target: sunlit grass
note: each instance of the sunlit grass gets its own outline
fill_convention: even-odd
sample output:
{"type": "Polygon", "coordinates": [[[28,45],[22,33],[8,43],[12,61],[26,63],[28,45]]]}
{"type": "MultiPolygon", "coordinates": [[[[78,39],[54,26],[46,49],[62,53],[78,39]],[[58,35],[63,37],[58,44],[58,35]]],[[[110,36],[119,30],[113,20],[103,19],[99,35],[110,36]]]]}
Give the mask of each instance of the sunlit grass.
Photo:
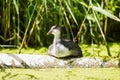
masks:
{"type": "MultiPolygon", "coordinates": [[[[83,52],[83,55],[86,56],[108,56],[107,51],[105,45],[98,45],[94,44],[94,45],[81,44],[80,46],[83,52]]],[[[28,49],[23,48],[21,51],[21,54],[46,54],[47,50],[47,48],[45,47],[41,47],[43,48],[26,48],[28,49]]],[[[117,56],[120,52],[120,43],[110,43],[109,45],[112,56],[117,56]]],[[[4,48],[0,50],[0,53],[10,53],[14,54],[18,53],[18,50],[20,49],[17,49],[13,48],[15,49],[11,48],[13,49],[9,48],[4,48]]]]}
{"type": "Polygon", "coordinates": [[[118,68],[73,68],[69,69],[61,68],[55,69],[57,68],[52,68],[50,69],[5,69],[5,72],[0,72],[0,80],[23,80],[21,79],[26,80],[120,80],[120,75],[119,77],[120,71],[120,69],[118,68]]]}
{"type": "MultiPolygon", "coordinates": [[[[21,53],[22,54],[46,54],[47,48],[45,47],[41,47],[43,48],[36,48],[38,49],[34,48],[26,48],[28,49],[22,48],[21,53]]],[[[10,49],[12,48],[3,48],[5,49],[1,49],[0,52],[1,53],[6,53],[17,54],[19,50],[18,48],[10,49]]]]}
{"type": "MultiPolygon", "coordinates": [[[[104,46],[106,45],[95,45],[97,44],[90,45],[86,45],[85,44],[81,45],[81,46],[84,56],[88,56],[92,55],[97,56],[108,56],[106,47],[104,46]]],[[[112,56],[117,56],[119,54],[120,50],[120,43],[110,43],[108,44],[111,52],[112,56]]]]}

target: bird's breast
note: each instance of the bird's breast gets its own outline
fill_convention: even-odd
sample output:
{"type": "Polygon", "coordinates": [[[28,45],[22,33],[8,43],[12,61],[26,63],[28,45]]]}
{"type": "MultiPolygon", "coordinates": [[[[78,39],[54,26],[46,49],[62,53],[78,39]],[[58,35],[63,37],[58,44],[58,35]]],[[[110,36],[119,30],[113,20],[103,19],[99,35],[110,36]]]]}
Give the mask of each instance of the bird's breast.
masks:
{"type": "Polygon", "coordinates": [[[63,45],[59,43],[56,44],[54,45],[55,44],[52,45],[50,51],[49,49],[49,54],[57,57],[65,57],[70,55],[71,53],[71,51],[68,51],[70,50],[63,45]]]}

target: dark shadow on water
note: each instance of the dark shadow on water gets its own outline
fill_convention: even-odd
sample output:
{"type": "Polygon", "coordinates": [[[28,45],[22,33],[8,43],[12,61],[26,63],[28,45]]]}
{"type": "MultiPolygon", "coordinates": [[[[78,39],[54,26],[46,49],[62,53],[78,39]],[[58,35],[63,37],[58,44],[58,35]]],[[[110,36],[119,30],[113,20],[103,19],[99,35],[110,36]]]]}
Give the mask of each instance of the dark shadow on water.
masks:
{"type": "Polygon", "coordinates": [[[13,79],[17,77],[18,76],[23,75],[28,76],[28,79],[26,80],[32,80],[33,79],[37,80],[39,79],[35,76],[30,74],[13,74],[13,75],[9,72],[10,73],[6,73],[4,76],[3,75],[1,79],[4,80],[13,79]]]}
{"type": "Polygon", "coordinates": [[[119,62],[118,65],[120,69],[120,57],[119,59],[119,62]]]}
{"type": "Polygon", "coordinates": [[[25,75],[31,77],[28,79],[39,79],[33,75],[29,74],[25,74],[25,75]]]}
{"type": "Polygon", "coordinates": [[[5,78],[9,77],[11,74],[12,73],[7,73],[6,75],[2,76],[2,80],[7,80],[5,78]]]}
{"type": "Polygon", "coordinates": [[[13,75],[12,75],[8,78],[13,78],[19,75],[20,74],[15,74],[13,75]]]}

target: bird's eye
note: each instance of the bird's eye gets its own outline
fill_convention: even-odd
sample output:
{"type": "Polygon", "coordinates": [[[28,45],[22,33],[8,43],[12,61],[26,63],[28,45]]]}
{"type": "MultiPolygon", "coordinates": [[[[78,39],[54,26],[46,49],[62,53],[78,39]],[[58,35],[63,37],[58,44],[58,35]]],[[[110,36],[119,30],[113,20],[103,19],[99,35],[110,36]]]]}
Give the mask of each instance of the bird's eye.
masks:
{"type": "Polygon", "coordinates": [[[56,29],[56,26],[54,26],[53,29],[56,29]]]}
{"type": "Polygon", "coordinates": [[[52,28],[55,29],[57,27],[52,28]]]}

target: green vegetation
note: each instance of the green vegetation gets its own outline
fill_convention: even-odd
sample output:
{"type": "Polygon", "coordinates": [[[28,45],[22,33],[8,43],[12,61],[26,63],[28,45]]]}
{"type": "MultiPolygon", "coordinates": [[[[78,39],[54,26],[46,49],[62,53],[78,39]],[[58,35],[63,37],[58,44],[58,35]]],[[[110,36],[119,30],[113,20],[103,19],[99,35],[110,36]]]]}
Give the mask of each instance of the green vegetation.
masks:
{"type": "MultiPolygon", "coordinates": [[[[43,48],[26,48],[28,49],[22,48],[21,53],[22,54],[46,54],[47,48],[45,47],[41,47],[43,48]]],[[[0,49],[0,53],[5,53],[18,54],[18,50],[20,49],[17,48],[2,48],[4,49],[0,49]]]]}
{"type": "MultiPolygon", "coordinates": [[[[54,68],[38,69],[39,68],[33,69],[26,69],[18,68],[20,69],[16,68],[1,68],[0,75],[0,80],[22,80],[20,79],[29,80],[120,80],[120,75],[119,77],[120,72],[120,68],[54,68]]],[[[107,56],[107,52],[105,46],[103,45],[97,46],[99,45],[92,45],[94,46],[82,44],[81,47],[83,51],[84,56],[90,56],[93,52],[94,56],[102,56],[103,59],[107,60],[111,57],[105,57],[107,56]]],[[[28,49],[23,48],[21,53],[24,54],[28,53],[29,54],[46,54],[46,52],[47,48],[43,47],[44,48],[26,48],[28,49]]],[[[120,48],[120,43],[114,43],[109,44],[111,52],[113,56],[117,56],[119,54],[120,56],[119,46],[120,48]]],[[[18,49],[16,49],[4,48],[0,50],[0,53],[17,53],[18,51],[18,49]]]]}
{"type": "MultiPolygon", "coordinates": [[[[83,55],[86,56],[104,56],[102,57],[107,56],[108,56],[106,48],[104,45],[98,45],[94,44],[92,45],[84,44],[80,44],[80,46],[82,49],[83,55]]],[[[22,48],[21,53],[22,54],[46,54],[47,50],[47,47],[38,48],[40,47],[36,48],[26,48],[28,49],[22,48]]],[[[115,57],[120,56],[120,43],[110,43],[108,44],[111,52],[112,57],[115,57]]],[[[16,48],[1,48],[0,51],[0,53],[9,53],[14,54],[18,53],[18,50],[20,49],[16,48]]]]}
{"type": "Polygon", "coordinates": [[[18,47],[19,47],[19,54],[21,51],[22,47],[26,47],[24,48],[31,47],[45,47],[49,45],[51,40],[51,36],[46,36],[46,34],[49,29],[53,24],[57,24],[61,26],[63,29],[63,37],[65,37],[70,38],[76,42],[81,43],[98,44],[96,45],[104,44],[106,47],[109,56],[111,55],[110,52],[109,45],[108,47],[107,41],[110,41],[115,42],[120,41],[120,36],[117,34],[120,34],[120,26],[119,28],[120,22],[119,16],[120,6],[119,8],[120,0],[108,0],[110,1],[102,0],[71,0],[73,1],[67,0],[26,0],[28,1],[22,0],[1,0],[0,3],[0,41],[0,45],[10,45],[14,45],[18,47]]]}
{"type": "Polygon", "coordinates": [[[52,69],[5,69],[5,71],[1,71],[0,74],[0,80],[23,80],[21,79],[26,80],[120,80],[120,75],[119,77],[120,71],[120,69],[118,68],[79,68],[65,69],[57,68],[59,69],[54,69],[50,68],[52,69]]]}
{"type": "MultiPolygon", "coordinates": [[[[117,57],[115,56],[120,56],[120,26],[120,18],[119,20],[120,14],[120,0],[0,0],[0,53],[18,53],[25,54],[23,53],[34,54],[46,54],[47,47],[51,44],[53,36],[47,36],[46,34],[52,25],[57,24],[61,26],[63,32],[62,36],[66,38],[69,38],[74,41],[79,43],[82,49],[84,57],[85,56],[106,56],[111,55],[117,57]],[[10,47],[16,47],[14,48],[9,48],[10,47]],[[109,42],[113,42],[114,43],[109,43],[109,42]]],[[[120,80],[120,69],[109,68],[103,68],[85,69],[78,68],[76,69],[1,69],[0,76],[0,80],[23,80],[21,79],[28,80],[58,80],[56,79],[63,80],[116,80],[120,80]]]]}
{"type": "MultiPolygon", "coordinates": [[[[86,56],[91,56],[89,55],[96,56],[108,56],[106,48],[104,45],[98,45],[94,44],[92,45],[81,45],[81,47],[83,51],[83,55],[86,56]]],[[[120,54],[120,43],[110,43],[108,44],[111,52],[111,55],[115,57],[115,56],[119,56],[120,54]]]]}

